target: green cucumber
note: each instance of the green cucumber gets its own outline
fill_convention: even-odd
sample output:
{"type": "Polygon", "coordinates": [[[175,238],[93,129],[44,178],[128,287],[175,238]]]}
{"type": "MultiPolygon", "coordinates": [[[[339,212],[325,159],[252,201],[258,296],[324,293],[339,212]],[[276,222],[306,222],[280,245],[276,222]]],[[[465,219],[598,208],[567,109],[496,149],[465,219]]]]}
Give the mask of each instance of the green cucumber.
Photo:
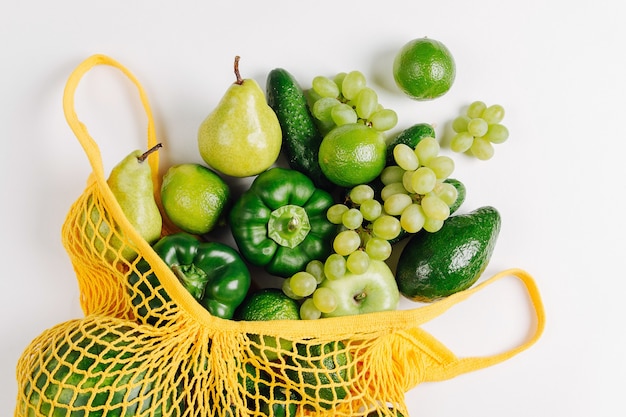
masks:
{"type": "Polygon", "coordinates": [[[276,68],[269,72],[266,84],[267,102],[277,115],[281,127],[283,138],[283,150],[290,167],[305,174],[315,183],[316,187],[329,191],[335,187],[322,173],[318,160],[319,148],[323,138],[309,109],[305,93],[298,83],[294,76],[284,69],[276,68]]]}

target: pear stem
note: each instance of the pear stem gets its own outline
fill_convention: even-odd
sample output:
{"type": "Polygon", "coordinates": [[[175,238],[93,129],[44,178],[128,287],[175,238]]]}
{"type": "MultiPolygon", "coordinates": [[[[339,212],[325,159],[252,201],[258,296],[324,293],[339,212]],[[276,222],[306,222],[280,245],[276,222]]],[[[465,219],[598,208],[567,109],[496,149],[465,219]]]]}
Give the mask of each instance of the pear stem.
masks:
{"type": "Polygon", "coordinates": [[[163,146],[162,143],[158,143],[153,147],[148,150],[138,157],[137,158],[140,163],[145,161],[148,157],[151,154],[156,151],[163,146]]]}
{"type": "Polygon", "coordinates": [[[236,79],[235,84],[242,85],[244,81],[240,74],[239,69],[239,64],[240,56],[235,56],[234,65],[234,72],[236,76],[236,79]]]}

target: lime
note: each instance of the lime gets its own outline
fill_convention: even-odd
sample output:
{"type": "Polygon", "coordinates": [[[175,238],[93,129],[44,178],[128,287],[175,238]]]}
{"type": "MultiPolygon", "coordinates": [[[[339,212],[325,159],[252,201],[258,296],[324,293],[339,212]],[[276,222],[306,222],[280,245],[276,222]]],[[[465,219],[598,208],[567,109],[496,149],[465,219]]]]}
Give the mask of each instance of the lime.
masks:
{"type": "Polygon", "coordinates": [[[370,182],[380,174],[385,166],[386,158],[386,144],[384,135],[380,132],[363,124],[352,123],[335,127],[323,139],[319,149],[319,162],[321,170],[328,179],[335,184],[344,187],[349,187],[370,182]]]}
{"type": "MultiPolygon", "coordinates": [[[[299,305],[294,299],[288,297],[282,290],[274,288],[265,288],[250,294],[242,303],[238,308],[235,314],[236,320],[255,321],[284,320],[300,320],[299,305]]],[[[287,352],[293,351],[293,341],[268,335],[261,336],[254,334],[249,334],[252,352],[256,355],[271,361],[275,360],[287,352]]]]}
{"type": "Polygon", "coordinates": [[[412,40],[405,44],[396,55],[393,65],[393,75],[396,83],[401,90],[410,97],[416,100],[431,100],[441,96],[450,90],[455,78],[456,68],[454,59],[447,47],[441,42],[424,37],[412,40]]]}
{"type": "Polygon", "coordinates": [[[214,229],[220,218],[230,196],[230,188],[217,173],[202,165],[190,163],[171,166],[164,176],[161,187],[161,198],[164,211],[171,222],[182,230],[194,234],[202,234],[207,233],[214,229]]]}
{"type": "Polygon", "coordinates": [[[265,288],[250,294],[237,309],[236,317],[240,320],[251,321],[290,320],[296,320],[300,319],[299,312],[299,306],[297,301],[288,297],[282,290],[275,288],[265,288]]]}

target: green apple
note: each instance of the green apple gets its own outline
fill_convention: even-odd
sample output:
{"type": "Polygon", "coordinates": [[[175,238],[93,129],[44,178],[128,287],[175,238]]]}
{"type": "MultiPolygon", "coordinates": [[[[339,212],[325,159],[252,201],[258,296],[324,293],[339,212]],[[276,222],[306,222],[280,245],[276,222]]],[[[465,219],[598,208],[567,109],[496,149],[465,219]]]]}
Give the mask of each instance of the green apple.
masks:
{"type": "Polygon", "coordinates": [[[336,296],[337,306],[333,312],[323,314],[324,317],[335,317],[393,310],[397,309],[400,296],[395,277],[386,263],[378,260],[370,260],[370,265],[365,273],[356,275],[348,272],[341,278],[332,280],[326,278],[319,286],[331,289],[336,296]]]}

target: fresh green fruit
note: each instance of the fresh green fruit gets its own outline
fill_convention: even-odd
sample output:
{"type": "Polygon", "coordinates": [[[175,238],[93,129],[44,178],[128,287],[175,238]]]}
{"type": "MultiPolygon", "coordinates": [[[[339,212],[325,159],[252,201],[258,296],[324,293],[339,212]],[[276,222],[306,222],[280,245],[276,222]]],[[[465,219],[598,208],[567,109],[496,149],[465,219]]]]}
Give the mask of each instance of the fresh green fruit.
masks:
{"type": "MultiPolygon", "coordinates": [[[[285,294],[281,289],[271,288],[265,288],[252,293],[242,302],[235,313],[235,320],[254,321],[285,320],[300,320],[300,307],[296,301],[285,294]]],[[[261,339],[258,335],[250,334],[249,337],[253,342],[252,349],[255,355],[260,356],[270,361],[276,360],[284,352],[292,350],[293,343],[289,340],[272,336],[264,335],[261,339]]]]}
{"type": "Polygon", "coordinates": [[[263,91],[254,79],[242,79],[239,73],[238,65],[239,57],[235,57],[235,66],[236,82],[229,87],[216,107],[200,125],[198,135],[198,144],[200,155],[209,166],[221,173],[235,177],[246,177],[255,175],[264,171],[274,164],[278,157],[281,149],[282,139],[281,127],[275,112],[268,105],[263,91]]]}
{"type": "Polygon", "coordinates": [[[201,235],[212,231],[218,223],[230,197],[230,190],[228,185],[218,174],[206,167],[199,164],[187,163],[170,167],[163,177],[161,188],[161,201],[166,215],[173,224],[185,232],[201,235]]]}
{"type": "Polygon", "coordinates": [[[381,132],[361,124],[352,123],[339,126],[330,131],[324,138],[319,148],[319,164],[325,176],[336,185],[344,187],[350,187],[367,183],[375,179],[381,172],[385,166],[386,152],[385,138],[381,132]]]}
{"type": "Polygon", "coordinates": [[[412,236],[400,254],[396,270],[396,278],[400,292],[406,297],[416,301],[431,302],[471,287],[478,279],[486,267],[492,255],[500,229],[501,219],[499,212],[491,206],[485,206],[466,214],[452,216],[446,220],[440,230],[435,233],[418,233],[412,236]]]}
{"type": "MultiPolygon", "coordinates": [[[[160,238],[162,229],[162,218],[154,197],[154,188],[151,168],[147,161],[149,155],[161,147],[160,143],[146,152],[135,150],[128,155],[113,168],[107,182],[125,216],[138,233],[149,243],[153,243],[160,238]]],[[[93,243],[98,253],[103,253],[108,262],[115,262],[118,257],[117,251],[125,245],[117,235],[124,233],[118,229],[114,233],[112,226],[113,222],[108,212],[103,212],[101,208],[94,206],[89,213],[89,222],[84,215],[81,219],[86,238],[93,243]]],[[[128,261],[134,260],[137,254],[134,250],[126,246],[121,253],[121,257],[128,261]]]]}
{"type": "Polygon", "coordinates": [[[331,409],[335,407],[338,401],[346,397],[354,374],[351,354],[346,349],[344,343],[339,341],[313,345],[301,343],[296,343],[296,353],[292,356],[285,359],[291,365],[286,370],[286,376],[295,383],[304,387],[305,400],[314,402],[324,409],[331,409]]]}
{"type": "Polygon", "coordinates": [[[246,389],[246,401],[249,409],[255,411],[261,411],[263,415],[267,416],[282,417],[291,417],[296,415],[298,405],[300,398],[294,390],[287,390],[284,386],[278,385],[272,382],[272,378],[267,371],[259,368],[250,363],[246,363],[243,367],[244,376],[238,375],[238,382],[246,389]]]}
{"type": "MultiPolygon", "coordinates": [[[[322,173],[318,160],[319,148],[323,138],[309,109],[306,96],[294,76],[284,69],[276,68],[269,72],[266,83],[267,99],[268,105],[276,112],[281,128],[283,149],[290,167],[304,173],[315,182],[316,187],[328,190],[332,189],[332,184],[322,173]]],[[[330,82],[336,89],[336,83],[330,82]]]]}
{"type": "Polygon", "coordinates": [[[337,303],[336,309],[329,313],[325,313],[323,317],[334,317],[361,314],[382,311],[394,310],[398,307],[399,297],[398,288],[392,272],[384,261],[370,259],[368,268],[364,274],[354,274],[348,271],[338,279],[326,279],[320,284],[320,288],[328,288],[334,293],[337,303]]]}
{"type": "Polygon", "coordinates": [[[397,85],[408,96],[416,100],[431,100],[439,97],[449,91],[455,79],[456,69],[454,58],[446,46],[441,42],[424,37],[412,40],[405,44],[398,52],[393,63],[393,75],[397,85]]]}
{"type": "Polygon", "coordinates": [[[83,416],[85,407],[99,409],[100,413],[91,411],[90,416],[101,416],[105,407],[107,416],[116,417],[140,416],[144,417],[157,415],[180,416],[184,410],[184,403],[172,397],[163,398],[163,393],[155,387],[156,375],[163,370],[154,367],[146,368],[141,355],[137,355],[137,349],[142,339],[135,328],[112,322],[106,325],[86,323],[82,320],[76,320],[68,326],[60,338],[53,335],[45,340],[48,342],[40,347],[40,360],[34,362],[29,379],[33,384],[29,382],[23,387],[28,403],[18,405],[27,416],[42,415],[57,417],[83,416]]]}
{"type": "Polygon", "coordinates": [[[388,143],[387,150],[386,165],[394,165],[394,161],[393,150],[396,144],[405,144],[414,149],[423,138],[430,137],[435,138],[435,131],[432,125],[427,123],[418,123],[402,131],[388,143]]]}

